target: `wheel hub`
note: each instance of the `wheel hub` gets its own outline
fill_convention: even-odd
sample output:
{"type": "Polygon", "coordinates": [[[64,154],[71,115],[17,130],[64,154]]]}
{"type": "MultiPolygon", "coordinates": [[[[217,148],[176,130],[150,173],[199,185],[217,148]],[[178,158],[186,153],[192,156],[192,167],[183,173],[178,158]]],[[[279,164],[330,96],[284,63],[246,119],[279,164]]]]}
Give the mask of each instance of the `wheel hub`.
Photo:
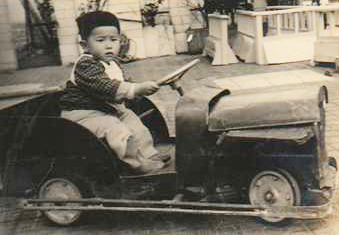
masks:
{"type": "Polygon", "coordinates": [[[266,202],[271,203],[269,204],[274,204],[276,202],[276,198],[274,194],[275,193],[270,192],[272,191],[267,191],[269,192],[266,192],[264,197],[266,202]]]}
{"type": "MultiPolygon", "coordinates": [[[[39,194],[39,198],[44,199],[81,199],[82,197],[79,189],[70,181],[66,179],[59,178],[55,178],[46,182],[40,189],[39,194]]],[[[52,211],[44,211],[45,215],[52,221],[58,224],[65,225],[70,224],[77,220],[80,216],[81,212],[79,211],[56,211],[50,210],[52,211]]],[[[74,203],[67,203],[67,206],[75,206],[80,204],[74,203]]],[[[44,203],[43,206],[52,206],[55,204],[49,203],[44,203]]]]}
{"type": "MultiPolygon", "coordinates": [[[[249,197],[251,204],[255,206],[266,207],[275,206],[284,207],[288,207],[300,204],[300,190],[297,183],[294,179],[289,173],[285,171],[280,169],[279,171],[264,171],[256,175],[253,179],[250,186],[249,191],[249,197]]],[[[262,218],[270,222],[278,222],[284,219],[279,217],[264,217],[262,218]]]]}

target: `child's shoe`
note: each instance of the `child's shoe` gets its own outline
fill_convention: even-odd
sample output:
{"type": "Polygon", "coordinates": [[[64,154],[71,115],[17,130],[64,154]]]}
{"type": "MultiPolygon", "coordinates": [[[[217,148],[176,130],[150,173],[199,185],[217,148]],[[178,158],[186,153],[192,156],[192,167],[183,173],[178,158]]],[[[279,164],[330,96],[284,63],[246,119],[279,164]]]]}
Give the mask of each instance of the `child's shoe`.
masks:
{"type": "Polygon", "coordinates": [[[171,156],[168,154],[164,154],[158,153],[154,155],[149,158],[149,159],[157,161],[161,161],[165,163],[166,163],[171,160],[171,156]]]}
{"type": "Polygon", "coordinates": [[[164,162],[160,160],[146,159],[144,159],[146,158],[142,159],[141,165],[135,169],[136,173],[139,174],[147,174],[156,172],[165,167],[165,163],[164,162]]]}

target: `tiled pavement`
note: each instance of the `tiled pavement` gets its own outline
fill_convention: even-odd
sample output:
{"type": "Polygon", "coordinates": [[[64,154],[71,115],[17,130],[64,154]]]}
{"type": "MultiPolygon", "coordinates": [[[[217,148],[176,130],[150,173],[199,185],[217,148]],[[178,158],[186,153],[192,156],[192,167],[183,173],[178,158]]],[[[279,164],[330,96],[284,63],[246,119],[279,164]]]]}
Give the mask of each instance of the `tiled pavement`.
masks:
{"type": "MultiPolygon", "coordinates": [[[[14,208],[14,201],[10,199],[0,199],[0,234],[106,234],[253,234],[296,234],[300,235],[309,234],[321,234],[326,235],[339,234],[339,213],[322,220],[294,220],[282,226],[271,225],[258,222],[255,218],[224,216],[220,217],[212,216],[174,215],[160,215],[124,213],[92,213],[84,218],[83,222],[73,227],[57,227],[41,219],[40,213],[23,212],[14,208]]],[[[188,90],[205,83],[209,83],[217,78],[227,78],[222,80],[226,84],[244,85],[243,76],[254,74],[263,73],[267,75],[256,78],[253,85],[260,86],[270,72],[279,72],[294,71],[304,69],[317,72],[316,81],[305,74],[309,72],[295,74],[304,82],[313,82],[326,84],[329,90],[330,102],[327,107],[327,113],[326,140],[328,153],[339,160],[339,102],[338,85],[339,77],[337,72],[331,77],[322,76],[325,70],[332,70],[327,68],[309,66],[308,63],[296,63],[266,66],[260,66],[252,64],[238,64],[214,67],[210,66],[207,60],[202,57],[202,62],[185,75],[182,82],[184,89],[188,90]]],[[[37,69],[18,71],[11,73],[0,73],[0,86],[28,83],[41,83],[45,86],[53,86],[61,84],[66,80],[71,68],[64,65],[64,67],[49,67],[37,69]]],[[[170,72],[191,60],[193,56],[185,56],[164,57],[134,62],[125,66],[128,70],[127,74],[137,80],[153,80],[170,72]]],[[[160,99],[172,101],[178,99],[177,94],[165,86],[158,95],[160,99]]],[[[288,82],[290,76],[283,77],[272,80],[276,83],[281,81],[288,82]]],[[[252,83],[248,82],[246,86],[252,83]]],[[[294,78],[291,82],[295,82],[294,78]]]]}

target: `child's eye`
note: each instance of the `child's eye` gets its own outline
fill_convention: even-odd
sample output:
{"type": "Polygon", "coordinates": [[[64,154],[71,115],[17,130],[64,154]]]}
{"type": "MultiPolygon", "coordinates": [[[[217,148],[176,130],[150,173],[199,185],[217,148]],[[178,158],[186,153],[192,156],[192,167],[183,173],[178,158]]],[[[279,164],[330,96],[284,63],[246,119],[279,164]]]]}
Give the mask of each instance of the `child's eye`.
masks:
{"type": "Polygon", "coordinates": [[[98,42],[103,42],[105,40],[101,38],[99,38],[95,40],[98,42]]]}

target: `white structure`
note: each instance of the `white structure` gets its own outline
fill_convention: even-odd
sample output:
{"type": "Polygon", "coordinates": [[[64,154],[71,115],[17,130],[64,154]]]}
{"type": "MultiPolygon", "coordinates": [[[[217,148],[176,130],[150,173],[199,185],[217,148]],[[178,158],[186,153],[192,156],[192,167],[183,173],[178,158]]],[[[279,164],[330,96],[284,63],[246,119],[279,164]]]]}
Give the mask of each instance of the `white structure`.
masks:
{"type": "Polygon", "coordinates": [[[206,45],[204,49],[204,54],[213,57],[212,65],[224,65],[232,63],[237,63],[238,61],[228,43],[228,23],[229,17],[225,15],[210,14],[208,15],[209,23],[209,35],[206,41],[206,45]]]}
{"type": "MultiPolygon", "coordinates": [[[[333,41],[332,54],[327,54],[334,60],[334,54],[339,53],[335,48],[334,44],[338,45],[336,37],[339,37],[339,28],[335,29],[335,25],[339,23],[339,6],[331,5],[332,6],[296,7],[268,7],[266,11],[257,12],[249,11],[238,11],[236,17],[238,25],[238,34],[233,46],[235,53],[246,62],[254,62],[258,64],[271,64],[291,62],[307,60],[316,60],[321,50],[326,53],[322,48],[318,49],[323,37],[330,36],[333,41]],[[326,24],[325,20],[326,15],[326,24]]],[[[329,42],[328,37],[325,42],[329,42]]]]}
{"type": "Polygon", "coordinates": [[[317,23],[318,23],[317,39],[314,45],[314,56],[313,60],[317,62],[335,62],[337,57],[339,57],[339,4],[337,7],[333,6],[330,8],[333,10],[326,10],[317,12],[318,19],[317,23]]]}

